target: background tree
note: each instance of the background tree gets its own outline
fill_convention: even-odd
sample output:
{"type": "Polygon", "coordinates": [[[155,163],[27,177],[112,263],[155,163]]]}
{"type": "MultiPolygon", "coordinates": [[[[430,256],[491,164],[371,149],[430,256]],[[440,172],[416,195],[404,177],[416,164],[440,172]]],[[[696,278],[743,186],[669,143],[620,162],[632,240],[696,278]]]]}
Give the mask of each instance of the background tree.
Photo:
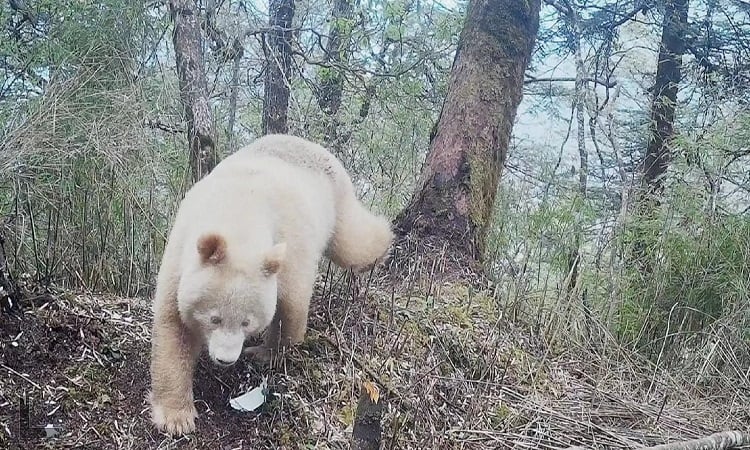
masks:
{"type": "MultiPolygon", "coordinates": [[[[588,194],[588,178],[589,174],[588,153],[586,134],[586,124],[587,106],[586,97],[589,91],[588,86],[589,79],[583,55],[582,43],[584,32],[578,7],[567,0],[563,0],[559,2],[549,2],[560,14],[570,33],[568,42],[574,57],[575,69],[573,100],[573,109],[575,116],[575,123],[579,161],[578,174],[578,189],[579,201],[584,202],[588,194]]],[[[582,236],[582,231],[579,224],[576,228],[568,253],[568,279],[566,283],[568,295],[573,294],[579,282],[579,278],[581,261],[580,248],[582,236]]]]}
{"type": "Polygon", "coordinates": [[[324,66],[318,71],[319,85],[318,104],[324,113],[331,116],[336,115],[341,105],[345,70],[350,55],[351,35],[355,24],[353,16],[353,9],[352,0],[334,0],[330,19],[329,34],[325,50],[324,66]]]}
{"type": "Polygon", "coordinates": [[[342,103],[342,98],[347,65],[351,54],[351,38],[355,23],[353,15],[353,0],[334,0],[330,18],[329,33],[323,64],[318,70],[318,83],[317,92],[318,104],[323,112],[327,116],[324,135],[324,141],[336,151],[340,152],[340,148],[344,143],[339,138],[339,132],[340,125],[337,115],[342,103]]]}
{"type": "Polygon", "coordinates": [[[217,163],[212,109],[208,97],[208,91],[203,58],[200,18],[198,4],[193,0],[171,0],[170,5],[171,16],[174,24],[173,41],[180,87],[180,95],[187,121],[187,134],[189,146],[190,164],[193,181],[197,181],[212,170],[217,163]]]}
{"type": "MultiPolygon", "coordinates": [[[[665,0],[663,5],[664,13],[654,85],[650,91],[652,95],[648,139],[645,154],[641,166],[641,189],[638,194],[636,215],[646,224],[654,217],[654,209],[660,204],[664,189],[665,180],[673,152],[675,133],[675,115],[679,104],[677,96],[682,76],[682,61],[686,48],[688,9],[688,0],[665,0]]],[[[648,239],[649,232],[645,231],[644,236],[637,236],[633,248],[633,258],[647,277],[650,272],[652,264],[648,255],[648,247],[653,245],[648,239]]]]}
{"type": "Polygon", "coordinates": [[[645,191],[645,196],[652,197],[661,195],[670,159],[670,149],[674,135],[675,114],[678,103],[677,96],[680,83],[682,79],[682,59],[685,52],[685,41],[687,32],[688,0],[665,0],[661,41],[659,49],[655,82],[651,92],[653,96],[650,117],[649,139],[642,168],[643,175],[642,184],[645,191]]]}
{"type": "Polygon", "coordinates": [[[288,111],[291,85],[292,55],[292,44],[294,32],[292,28],[295,9],[294,0],[269,0],[269,30],[264,39],[264,52],[266,57],[262,130],[264,134],[277,133],[286,133],[288,129],[288,111]]]}
{"type": "Polygon", "coordinates": [[[524,76],[533,49],[539,22],[540,1],[520,2],[497,0],[479,0],[470,2],[451,73],[447,96],[438,120],[416,192],[395,221],[398,233],[421,246],[446,247],[457,262],[456,268],[464,265],[475,267],[482,259],[500,174],[505,159],[517,108],[521,100],[524,76]]]}

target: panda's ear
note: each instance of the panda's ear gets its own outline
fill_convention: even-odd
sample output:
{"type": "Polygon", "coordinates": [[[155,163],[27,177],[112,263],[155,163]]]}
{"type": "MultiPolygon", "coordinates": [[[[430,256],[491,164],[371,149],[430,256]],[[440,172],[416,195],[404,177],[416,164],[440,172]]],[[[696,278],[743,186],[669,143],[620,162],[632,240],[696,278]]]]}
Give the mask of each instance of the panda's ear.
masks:
{"type": "Polygon", "coordinates": [[[262,271],[267,277],[277,273],[281,268],[286,257],[286,252],[287,246],[285,242],[283,242],[273,246],[270,250],[268,250],[264,256],[262,267],[262,271]]]}
{"type": "Polygon", "coordinates": [[[218,264],[224,261],[226,257],[226,242],[224,238],[217,234],[209,234],[199,237],[197,244],[197,248],[202,264],[218,264]]]}

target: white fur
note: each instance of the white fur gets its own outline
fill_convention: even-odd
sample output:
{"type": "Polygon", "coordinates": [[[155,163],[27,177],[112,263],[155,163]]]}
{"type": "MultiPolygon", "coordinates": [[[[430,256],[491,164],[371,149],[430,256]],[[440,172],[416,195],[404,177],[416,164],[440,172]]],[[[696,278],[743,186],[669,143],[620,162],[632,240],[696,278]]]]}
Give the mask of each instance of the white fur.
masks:
{"type": "Polygon", "coordinates": [[[300,138],[282,135],[271,135],[262,138],[228,157],[186,194],[175,218],[161,264],[155,297],[151,363],[153,419],[158,428],[176,434],[193,431],[195,411],[192,402],[192,371],[200,348],[205,346],[214,362],[225,365],[233,363],[239,358],[245,338],[268,329],[264,345],[249,350],[263,360],[280,345],[291,345],[302,341],[306,329],[308,307],[320,258],[326,253],[339,266],[361,270],[371,266],[386,253],[393,237],[388,220],[368,212],[356,198],[350,178],[338,160],[321,146],[300,138]]]}

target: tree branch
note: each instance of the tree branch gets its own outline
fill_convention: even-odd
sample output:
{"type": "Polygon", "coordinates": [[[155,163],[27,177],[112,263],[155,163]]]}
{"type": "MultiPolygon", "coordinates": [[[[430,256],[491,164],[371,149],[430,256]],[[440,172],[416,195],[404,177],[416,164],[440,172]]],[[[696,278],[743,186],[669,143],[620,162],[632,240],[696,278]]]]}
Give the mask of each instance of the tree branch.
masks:
{"type": "MultiPolygon", "coordinates": [[[[577,81],[575,77],[558,77],[538,78],[528,75],[527,74],[527,79],[524,80],[524,84],[538,83],[545,82],[573,82],[577,81]]],[[[592,77],[584,77],[583,80],[585,82],[592,82],[608,88],[614,88],[617,84],[617,82],[612,80],[603,80],[592,77]]]]}
{"type": "Polygon", "coordinates": [[[150,119],[146,118],[148,119],[144,119],[143,125],[148,128],[157,129],[166,132],[174,134],[181,133],[185,132],[185,129],[179,126],[165,123],[158,119],[150,119]]]}
{"type": "MultiPolygon", "coordinates": [[[[686,441],[648,447],[644,447],[640,450],[726,450],[748,445],[750,444],[750,433],[739,431],[725,431],[716,433],[707,437],[686,441]]],[[[586,446],[572,446],[565,449],[568,450],[587,450],[586,446]]]]}
{"type": "Polygon", "coordinates": [[[722,450],[735,448],[741,446],[750,445],[750,433],[739,431],[726,431],[713,434],[707,437],[692,440],[683,442],[664,444],[646,448],[642,450],[722,450]]]}

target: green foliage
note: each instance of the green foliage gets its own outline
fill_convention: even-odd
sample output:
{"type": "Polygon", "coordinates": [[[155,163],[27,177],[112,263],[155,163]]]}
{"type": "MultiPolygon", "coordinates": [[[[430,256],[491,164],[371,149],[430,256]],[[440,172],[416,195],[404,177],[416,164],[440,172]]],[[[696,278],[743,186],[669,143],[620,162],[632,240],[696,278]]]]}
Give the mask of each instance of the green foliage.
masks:
{"type": "Polygon", "coordinates": [[[348,35],[352,33],[354,29],[356,23],[354,19],[345,17],[338,17],[333,20],[331,24],[331,28],[334,29],[343,35],[348,35]]]}
{"type": "Polygon", "coordinates": [[[673,187],[667,206],[647,216],[634,216],[622,234],[621,244],[630,256],[624,275],[624,287],[618,313],[617,331],[623,340],[652,354],[662,348],[670,350],[680,339],[682,334],[700,332],[723,318],[734,316],[738,325],[747,320],[747,306],[750,302],[750,268],[746,262],[750,251],[750,220],[743,216],[719,213],[707,214],[701,189],[695,186],[682,185],[673,187]],[[640,249],[639,253],[633,253],[634,248],[640,249]]]}
{"type": "MultiPolygon", "coordinates": [[[[44,77],[60,76],[64,77],[72,74],[76,67],[83,65],[105,67],[112,73],[125,69],[124,65],[131,61],[131,51],[143,36],[141,28],[145,20],[143,6],[136,3],[113,0],[97,2],[70,0],[60,2],[47,0],[33,3],[37,23],[32,27],[28,22],[20,24],[17,32],[5,31],[9,34],[0,45],[0,51],[9,57],[19,67],[26,67],[28,72],[35,72],[44,77]]],[[[20,21],[19,14],[3,6],[1,18],[11,21],[20,21]]]]}
{"type": "Polygon", "coordinates": [[[162,161],[185,167],[185,157],[173,158],[169,148],[140,129],[146,113],[140,84],[133,83],[132,73],[136,62],[133,49],[148,36],[137,30],[145,30],[143,8],[130,2],[43,2],[38,5],[39,17],[47,17],[48,32],[5,48],[11,58],[28,65],[48,79],[42,96],[32,97],[22,110],[7,111],[3,125],[7,147],[0,160],[4,169],[0,178],[0,215],[7,218],[5,235],[15,252],[8,256],[14,271],[34,274],[40,280],[131,294],[147,292],[159,257],[174,195],[182,189],[174,187],[176,176],[162,161]]]}
{"type": "MultiPolygon", "coordinates": [[[[88,95],[88,79],[81,84],[68,83],[64,91],[53,97],[49,94],[29,112],[35,127],[17,130],[9,137],[15,148],[13,160],[3,161],[15,169],[0,179],[6,195],[0,209],[2,216],[12,217],[12,233],[8,236],[16,249],[13,259],[16,269],[36,274],[39,279],[54,280],[59,283],[81,285],[91,289],[106,289],[132,294],[147,289],[163,243],[169,211],[175,200],[165,183],[170,181],[169,169],[158,164],[165,159],[157,153],[160,146],[142,136],[140,130],[120,127],[118,123],[131,123],[142,114],[137,105],[124,103],[122,99],[137,95],[133,85],[103,92],[93,87],[100,95],[88,95]],[[77,101],[81,97],[88,99],[85,108],[77,101]]],[[[178,163],[184,167],[185,157],[178,163]]]]}
{"type": "Polygon", "coordinates": [[[404,18],[407,12],[407,6],[406,2],[402,0],[387,2],[384,9],[384,15],[385,19],[390,20],[396,19],[398,20],[404,18]]]}

